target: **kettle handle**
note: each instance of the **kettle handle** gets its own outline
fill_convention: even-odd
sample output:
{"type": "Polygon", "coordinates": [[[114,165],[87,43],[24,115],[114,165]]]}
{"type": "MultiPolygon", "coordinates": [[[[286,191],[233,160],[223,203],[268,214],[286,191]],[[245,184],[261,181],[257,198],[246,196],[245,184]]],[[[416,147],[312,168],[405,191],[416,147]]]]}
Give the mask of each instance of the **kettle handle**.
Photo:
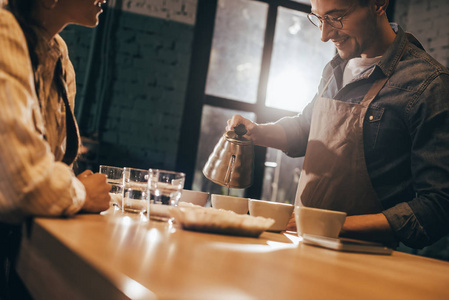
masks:
{"type": "Polygon", "coordinates": [[[230,183],[232,174],[234,169],[234,165],[236,157],[237,156],[233,155],[232,154],[231,159],[229,162],[228,168],[225,176],[224,181],[227,187],[230,187],[230,183]]]}

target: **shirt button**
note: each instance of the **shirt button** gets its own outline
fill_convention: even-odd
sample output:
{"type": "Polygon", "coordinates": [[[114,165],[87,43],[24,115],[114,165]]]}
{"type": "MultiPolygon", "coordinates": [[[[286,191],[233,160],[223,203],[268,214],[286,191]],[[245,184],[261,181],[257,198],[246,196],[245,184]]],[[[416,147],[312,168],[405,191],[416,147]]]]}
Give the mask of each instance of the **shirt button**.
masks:
{"type": "Polygon", "coordinates": [[[369,120],[371,121],[375,118],[373,116],[369,116],[369,120]]]}

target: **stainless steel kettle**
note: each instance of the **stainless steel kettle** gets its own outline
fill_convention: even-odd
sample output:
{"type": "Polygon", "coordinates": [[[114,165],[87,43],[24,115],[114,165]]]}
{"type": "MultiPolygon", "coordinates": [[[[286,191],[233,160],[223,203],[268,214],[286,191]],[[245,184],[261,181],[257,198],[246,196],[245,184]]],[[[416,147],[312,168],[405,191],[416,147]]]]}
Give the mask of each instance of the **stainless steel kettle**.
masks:
{"type": "Polygon", "coordinates": [[[232,188],[246,188],[251,186],[253,180],[254,158],[254,149],[253,142],[249,139],[243,136],[247,131],[244,125],[240,124],[234,128],[234,131],[228,131],[223,134],[207,161],[203,169],[203,173],[207,179],[220,185],[232,188]]]}

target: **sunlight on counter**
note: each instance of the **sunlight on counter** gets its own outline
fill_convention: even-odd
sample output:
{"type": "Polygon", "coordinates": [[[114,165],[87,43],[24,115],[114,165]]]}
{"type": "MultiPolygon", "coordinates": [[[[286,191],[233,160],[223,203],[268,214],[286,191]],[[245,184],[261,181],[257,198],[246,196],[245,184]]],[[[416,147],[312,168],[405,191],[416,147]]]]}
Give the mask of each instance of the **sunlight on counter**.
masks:
{"type": "Polygon", "coordinates": [[[143,299],[147,300],[148,299],[157,299],[156,295],[152,292],[136,281],[129,278],[128,278],[124,284],[123,288],[123,292],[131,299],[138,300],[143,299]]]}
{"type": "Polygon", "coordinates": [[[297,247],[302,238],[295,235],[289,234],[283,234],[283,239],[287,238],[289,241],[284,242],[268,240],[264,241],[266,244],[251,244],[245,243],[237,244],[233,243],[217,242],[210,243],[208,246],[212,248],[235,251],[242,251],[246,252],[263,253],[272,252],[280,250],[295,248],[297,247]]]}

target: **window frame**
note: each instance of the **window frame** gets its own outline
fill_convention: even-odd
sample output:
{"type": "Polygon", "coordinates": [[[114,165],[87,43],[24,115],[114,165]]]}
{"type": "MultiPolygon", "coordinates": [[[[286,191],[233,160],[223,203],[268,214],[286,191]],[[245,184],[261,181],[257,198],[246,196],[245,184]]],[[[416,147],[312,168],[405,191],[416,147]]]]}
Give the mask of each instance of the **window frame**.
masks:
{"type": "MultiPolygon", "coordinates": [[[[279,6],[307,13],[310,13],[310,6],[305,4],[288,0],[247,0],[268,3],[268,8],[264,38],[264,43],[256,103],[247,103],[206,94],[205,89],[214,29],[218,0],[198,0],[197,15],[188,83],[183,116],[179,140],[176,169],[186,173],[185,188],[190,189],[193,183],[196,158],[200,136],[200,129],[203,105],[238,110],[255,113],[258,123],[274,122],[282,117],[294,115],[298,113],[265,106],[267,86],[273,48],[277,11],[279,6]]],[[[246,190],[246,197],[261,198],[266,155],[267,148],[255,146],[255,161],[254,184],[246,190]]]]}

